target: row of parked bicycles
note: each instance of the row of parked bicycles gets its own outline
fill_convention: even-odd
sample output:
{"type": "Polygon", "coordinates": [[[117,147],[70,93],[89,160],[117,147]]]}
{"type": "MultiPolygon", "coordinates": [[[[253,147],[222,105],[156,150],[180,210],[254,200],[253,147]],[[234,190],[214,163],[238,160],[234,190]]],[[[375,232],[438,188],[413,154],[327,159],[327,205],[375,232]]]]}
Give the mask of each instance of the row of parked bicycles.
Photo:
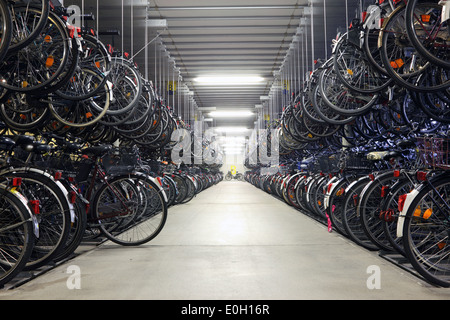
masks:
{"type": "MultiPolygon", "coordinates": [[[[84,241],[109,240],[124,246],[136,246],[149,242],[159,234],[165,225],[169,207],[187,203],[199,193],[221,181],[220,164],[191,166],[178,165],[171,162],[170,152],[174,145],[170,135],[177,129],[189,129],[156,92],[151,82],[144,79],[138,68],[126,54],[119,53],[99,40],[94,30],[75,28],[69,24],[70,11],[53,0],[28,0],[24,1],[0,1],[0,203],[0,287],[13,280],[21,271],[33,270],[60,262],[71,256],[84,241]]],[[[201,144],[207,148],[208,142],[203,140],[201,144]]]]}
{"type": "Polygon", "coordinates": [[[333,44],[333,56],[327,61],[318,62],[303,89],[292,103],[284,108],[279,121],[270,124],[274,132],[268,141],[260,141],[259,145],[271,149],[273,139],[278,139],[281,165],[275,168],[278,173],[270,173],[268,164],[260,163],[254,165],[248,159],[246,165],[250,170],[244,175],[247,181],[327,225],[329,230],[338,232],[365,248],[404,256],[418,274],[431,283],[444,287],[450,287],[450,164],[449,160],[450,104],[450,50],[449,1],[379,1],[368,7],[361,20],[354,20],[348,32],[338,36],[333,44]]]}
{"type": "Polygon", "coordinates": [[[171,135],[174,130],[183,125],[173,112],[156,93],[152,83],[143,77],[129,55],[101,42],[95,30],[88,28],[77,28],[70,24],[71,11],[52,0],[29,0],[25,1],[2,1],[0,8],[0,21],[3,27],[1,36],[0,93],[0,118],[10,130],[17,132],[31,132],[44,128],[59,135],[71,134],[93,143],[100,141],[113,142],[120,139],[123,143],[137,144],[147,149],[158,150],[171,144],[171,135]]]}

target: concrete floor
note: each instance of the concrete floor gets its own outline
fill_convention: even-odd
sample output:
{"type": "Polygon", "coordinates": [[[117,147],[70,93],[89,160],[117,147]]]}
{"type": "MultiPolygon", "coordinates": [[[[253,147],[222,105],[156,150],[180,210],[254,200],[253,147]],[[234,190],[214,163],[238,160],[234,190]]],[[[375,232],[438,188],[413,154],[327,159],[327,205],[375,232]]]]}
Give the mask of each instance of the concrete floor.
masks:
{"type": "Polygon", "coordinates": [[[149,244],[134,248],[122,247],[109,242],[89,250],[60,266],[15,289],[9,290],[0,290],[0,300],[17,299],[130,299],[201,300],[249,300],[349,299],[450,299],[450,289],[436,288],[379,256],[356,245],[336,233],[328,233],[326,227],[249,184],[245,182],[223,182],[200,194],[188,204],[170,208],[168,221],[162,233],[149,244]],[[379,288],[368,289],[369,269],[372,265],[380,269],[379,288]],[[79,282],[72,282],[70,270],[75,266],[80,272],[79,282]],[[69,289],[68,284],[78,284],[79,288],[69,289]]]}

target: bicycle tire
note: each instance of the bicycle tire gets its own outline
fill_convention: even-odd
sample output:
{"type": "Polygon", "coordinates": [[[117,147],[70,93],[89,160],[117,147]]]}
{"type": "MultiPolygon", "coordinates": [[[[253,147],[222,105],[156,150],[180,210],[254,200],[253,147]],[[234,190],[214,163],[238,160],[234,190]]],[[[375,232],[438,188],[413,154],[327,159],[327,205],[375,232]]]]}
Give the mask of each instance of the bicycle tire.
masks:
{"type": "Polygon", "coordinates": [[[441,198],[448,204],[448,197],[450,186],[449,174],[430,182],[432,184],[423,184],[418,193],[412,201],[407,210],[403,227],[403,244],[406,255],[416,271],[431,283],[444,287],[450,287],[449,251],[448,240],[448,212],[434,211],[438,206],[434,207],[425,203],[427,196],[435,194],[435,190],[444,190],[440,188],[445,188],[447,197],[446,200],[438,196],[430,202],[437,201],[443,205],[441,198]],[[425,219],[423,215],[424,208],[433,209],[431,215],[425,219]],[[416,210],[420,210],[421,217],[417,217],[416,210]]]}
{"type": "Polygon", "coordinates": [[[3,59],[7,54],[10,47],[12,35],[12,18],[11,13],[6,2],[7,1],[0,1],[0,28],[1,32],[0,37],[0,61],[3,61],[3,59]]]}
{"type": "MultiPolygon", "coordinates": [[[[420,54],[427,58],[432,63],[447,69],[450,69],[450,53],[449,49],[450,43],[450,31],[447,30],[450,28],[450,19],[443,23],[441,21],[442,6],[435,2],[427,2],[425,10],[422,14],[416,12],[415,10],[420,0],[408,0],[406,7],[405,19],[406,31],[411,41],[420,54]],[[429,38],[434,32],[438,32],[443,29],[448,31],[442,31],[442,34],[448,38],[439,40],[429,38]],[[430,25],[430,27],[422,33],[421,39],[420,40],[415,25],[418,25],[421,29],[428,25],[430,25]],[[439,26],[435,24],[434,26],[429,24],[430,21],[437,23],[441,22],[439,26]],[[432,19],[422,19],[423,14],[432,19]],[[439,45],[437,50],[431,50],[432,48],[436,49],[435,44],[439,45]],[[429,10],[433,8],[436,10],[429,10]]],[[[421,5],[425,5],[422,2],[421,5]]]]}
{"type": "Polygon", "coordinates": [[[33,250],[35,239],[33,216],[27,205],[27,200],[14,189],[12,189],[0,183],[0,201],[3,205],[0,205],[0,250],[2,253],[0,256],[0,287],[2,287],[20,273],[24,268],[33,250]]]}
{"type": "Polygon", "coordinates": [[[144,244],[155,238],[162,231],[167,219],[167,201],[166,196],[162,188],[150,178],[143,174],[134,173],[136,174],[121,175],[108,180],[108,184],[103,184],[97,192],[94,198],[93,205],[95,218],[99,223],[99,228],[106,237],[113,242],[125,246],[136,246],[144,244]],[[120,184],[122,182],[136,186],[142,194],[128,194],[133,197],[126,199],[128,205],[134,205],[133,213],[124,215],[120,213],[117,215],[111,214],[107,218],[102,210],[109,206],[107,203],[102,205],[102,201],[103,197],[109,197],[106,193],[110,193],[113,197],[117,197],[117,189],[111,194],[111,186],[120,184]],[[126,229],[115,229],[109,230],[108,223],[120,224],[122,219],[128,219],[126,229]],[[143,230],[148,227],[150,230],[143,230]]]}

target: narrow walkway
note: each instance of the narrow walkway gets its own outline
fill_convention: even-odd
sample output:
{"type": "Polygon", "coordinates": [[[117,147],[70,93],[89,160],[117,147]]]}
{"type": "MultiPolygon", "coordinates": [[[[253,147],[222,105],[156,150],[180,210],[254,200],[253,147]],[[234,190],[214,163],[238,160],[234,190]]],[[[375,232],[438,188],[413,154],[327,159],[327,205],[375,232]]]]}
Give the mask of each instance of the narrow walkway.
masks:
{"type": "Polygon", "coordinates": [[[167,225],[160,235],[149,244],[135,248],[122,247],[108,242],[88,252],[13,290],[0,290],[0,300],[15,299],[135,299],[200,300],[241,300],[354,299],[450,299],[450,290],[434,287],[371,252],[359,247],[336,233],[328,233],[326,227],[249,184],[245,182],[223,182],[200,194],[188,204],[170,208],[167,225]],[[66,283],[70,275],[67,271],[70,266],[75,266],[81,273],[80,289],[69,290],[66,283]],[[380,289],[368,289],[367,281],[371,275],[366,272],[370,266],[378,266],[380,271],[380,289]]]}

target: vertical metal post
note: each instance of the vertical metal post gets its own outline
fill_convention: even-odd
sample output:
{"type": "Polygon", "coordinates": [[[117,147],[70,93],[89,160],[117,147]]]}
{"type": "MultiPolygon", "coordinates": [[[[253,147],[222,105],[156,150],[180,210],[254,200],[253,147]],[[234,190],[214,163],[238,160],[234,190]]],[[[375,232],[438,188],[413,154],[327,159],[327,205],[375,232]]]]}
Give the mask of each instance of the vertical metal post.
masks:
{"type": "Polygon", "coordinates": [[[314,67],[314,62],[316,58],[315,54],[315,50],[314,31],[314,10],[313,1],[311,1],[310,6],[311,6],[310,11],[311,9],[310,17],[311,15],[311,63],[312,61],[311,67],[311,71],[313,71],[314,67]]]}
{"type": "Polygon", "coordinates": [[[324,1],[324,37],[325,55],[325,60],[328,60],[328,49],[327,32],[327,12],[326,1],[324,1]]]}

